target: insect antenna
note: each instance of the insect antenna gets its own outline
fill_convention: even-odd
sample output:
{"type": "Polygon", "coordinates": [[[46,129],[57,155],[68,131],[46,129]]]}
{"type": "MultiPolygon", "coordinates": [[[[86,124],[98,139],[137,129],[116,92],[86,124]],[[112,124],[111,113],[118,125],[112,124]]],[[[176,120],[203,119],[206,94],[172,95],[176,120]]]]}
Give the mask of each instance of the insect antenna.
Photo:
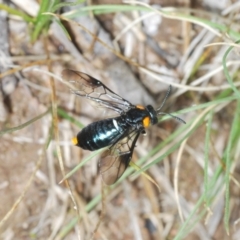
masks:
{"type": "Polygon", "coordinates": [[[156,110],[158,116],[159,115],[167,115],[173,118],[178,121],[183,123],[186,124],[186,122],[182,119],[169,113],[161,112],[160,112],[165,103],[167,99],[170,94],[171,90],[171,85],[170,85],[165,96],[163,101],[159,108],[156,110]]]}

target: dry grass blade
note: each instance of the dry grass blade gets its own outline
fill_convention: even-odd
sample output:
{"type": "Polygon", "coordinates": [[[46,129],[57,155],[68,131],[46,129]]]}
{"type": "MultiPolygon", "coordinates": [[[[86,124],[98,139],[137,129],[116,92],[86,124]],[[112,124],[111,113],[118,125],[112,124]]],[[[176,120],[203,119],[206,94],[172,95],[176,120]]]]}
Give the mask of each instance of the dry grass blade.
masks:
{"type": "MultiPolygon", "coordinates": [[[[239,4],[226,1],[219,2],[213,1],[197,2],[192,5],[188,2],[182,3],[175,1],[161,5],[156,0],[154,5],[133,1],[124,1],[128,4],[104,4],[100,0],[97,5],[83,4],[73,8],[71,3],[58,4],[60,0],[52,1],[42,0],[36,20],[25,14],[18,14],[24,11],[24,6],[14,12],[15,6],[4,8],[4,3],[0,5],[0,11],[4,9],[12,15],[7,16],[7,28],[9,32],[9,42],[0,37],[3,47],[7,41],[12,58],[0,53],[4,68],[0,76],[8,79],[10,74],[22,71],[14,76],[17,82],[15,91],[10,94],[0,93],[0,106],[5,107],[7,115],[6,121],[0,123],[2,141],[0,145],[0,186],[1,200],[0,215],[4,217],[0,223],[1,231],[0,236],[5,239],[30,237],[41,239],[176,239],[206,239],[229,238],[228,231],[234,240],[239,238],[238,224],[239,170],[239,140],[240,128],[237,123],[239,116],[239,65],[238,47],[236,40],[240,38],[239,29],[239,4]],[[173,85],[173,92],[161,111],[181,114],[187,125],[171,120],[171,116],[158,116],[159,123],[146,129],[147,136],[139,138],[136,145],[132,149],[132,161],[137,163],[138,167],[131,163],[132,167],[124,166],[124,174],[117,182],[106,190],[103,185],[99,171],[99,151],[90,152],[71,146],[70,139],[89,123],[110,117],[102,108],[93,108],[84,94],[75,95],[75,84],[70,84],[71,76],[67,74],[60,76],[64,69],[70,69],[87,74],[97,79],[114,92],[132,104],[151,105],[156,109],[165,102],[164,95],[169,85],[173,85]],[[36,40],[34,45],[30,43],[27,31],[30,21],[36,37],[45,28],[44,36],[36,40]],[[49,126],[53,123],[54,129],[54,140],[50,142],[46,152],[43,146],[49,126]],[[53,12],[61,7],[60,15],[42,12],[46,11],[53,12]],[[52,108],[52,118],[42,117],[49,113],[52,108]],[[43,154],[47,158],[39,168],[43,154]],[[40,158],[36,159],[36,153],[41,152],[40,158]],[[131,174],[128,182],[122,182],[131,174]],[[229,225],[229,219],[235,224],[229,225]]],[[[105,158],[105,166],[109,165],[109,158],[105,158]]]]}
{"type": "Polygon", "coordinates": [[[5,216],[1,219],[0,224],[0,229],[4,224],[11,216],[17,208],[20,203],[21,203],[25,196],[34,179],[36,174],[40,167],[44,157],[44,155],[48,146],[50,140],[52,136],[49,133],[49,135],[46,142],[41,151],[40,154],[39,158],[31,175],[22,192],[22,193],[15,202],[12,207],[5,216]]]}
{"type": "MultiPolygon", "coordinates": [[[[180,163],[182,156],[184,148],[188,140],[188,138],[186,138],[182,143],[178,152],[178,155],[176,161],[176,167],[174,173],[174,188],[175,196],[178,208],[179,214],[180,217],[182,222],[184,222],[183,214],[181,208],[180,200],[179,199],[179,195],[178,182],[179,182],[178,178],[180,166],[180,163]]],[[[216,106],[212,106],[210,107],[205,109],[195,120],[192,124],[189,131],[194,128],[197,123],[198,125],[199,120],[215,107],[216,106]]]]}
{"type": "MultiPolygon", "coordinates": [[[[158,188],[159,192],[161,192],[161,188],[160,187],[157,183],[151,176],[144,172],[140,173],[147,179],[151,182],[158,188]]],[[[141,168],[135,164],[135,163],[131,161],[129,165],[131,166],[136,170],[140,170],[141,168]]]]}

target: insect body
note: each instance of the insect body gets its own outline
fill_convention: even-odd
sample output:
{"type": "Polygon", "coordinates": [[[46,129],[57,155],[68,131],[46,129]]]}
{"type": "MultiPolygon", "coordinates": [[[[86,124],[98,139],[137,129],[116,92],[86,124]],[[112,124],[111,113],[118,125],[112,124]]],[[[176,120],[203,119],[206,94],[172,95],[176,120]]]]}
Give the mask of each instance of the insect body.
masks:
{"type": "Polygon", "coordinates": [[[156,111],[149,104],[146,108],[139,106],[130,109],[125,113],[120,116],[115,118],[111,118],[95,122],[87,126],[79,133],[74,141],[76,145],[84,149],[92,151],[112,145],[117,143],[121,139],[126,137],[133,131],[140,131],[147,127],[151,124],[157,123],[157,115],[156,111]]]}
{"type": "Polygon", "coordinates": [[[115,183],[122,175],[128,166],[131,160],[133,151],[138,138],[141,133],[144,134],[146,128],[157,123],[158,121],[158,115],[166,114],[184,123],[186,123],[183,120],[168,113],[160,112],[170,92],[171,88],[170,86],[161,106],[156,110],[150,105],[144,106],[132,104],[115,93],[98,80],[84,73],[72,70],[66,69],[62,73],[63,78],[68,79],[72,93],[98,103],[99,105],[117,112],[119,116],[114,118],[110,118],[91,123],[80,131],[72,141],[75,145],[87,150],[94,151],[109,146],[108,150],[101,156],[99,163],[100,170],[104,182],[108,185],[115,183]]]}

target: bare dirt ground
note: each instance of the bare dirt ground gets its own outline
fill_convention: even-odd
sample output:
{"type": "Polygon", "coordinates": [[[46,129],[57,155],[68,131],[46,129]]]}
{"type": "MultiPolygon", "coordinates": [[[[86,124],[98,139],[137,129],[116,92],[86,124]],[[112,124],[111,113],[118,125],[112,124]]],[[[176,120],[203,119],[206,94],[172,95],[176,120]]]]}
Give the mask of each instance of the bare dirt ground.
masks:
{"type": "MultiPolygon", "coordinates": [[[[152,166],[145,172],[160,186],[161,191],[143,175],[134,175],[108,190],[104,199],[104,215],[101,220],[102,205],[101,200],[92,201],[101,194],[102,182],[98,167],[99,154],[94,157],[68,179],[70,187],[60,182],[63,178],[59,161],[60,148],[66,174],[92,153],[72,145],[71,138],[79,132],[80,128],[69,117],[85,125],[105,117],[106,113],[101,109],[93,107],[86,99],[72,95],[67,86],[54,79],[56,96],[53,100],[53,88],[48,71],[60,77],[62,69],[67,68],[85,72],[102,81],[111,89],[134,104],[160,106],[169,85],[173,84],[173,91],[163,110],[170,113],[214,100],[222,91],[181,91],[180,85],[207,87],[221,86],[227,83],[223,71],[211,75],[210,80],[199,85],[191,85],[194,80],[206,75],[221,65],[222,57],[226,50],[223,45],[205,49],[206,45],[223,39],[198,24],[158,16],[139,23],[122,35],[118,34],[144,13],[139,11],[111,13],[94,17],[90,15],[78,16],[71,23],[63,22],[73,41],[69,40],[57,23],[53,22],[45,36],[41,35],[36,42],[32,43],[29,34],[31,26],[21,19],[7,13],[0,9],[2,29],[7,29],[2,35],[2,42],[9,43],[1,49],[1,74],[13,69],[15,73],[1,78],[0,131],[19,126],[47,111],[46,115],[22,128],[0,136],[0,227],[0,239],[97,239],[118,239],[131,240],[174,239],[183,225],[177,202],[174,182],[177,170],[178,196],[183,213],[183,217],[186,221],[203,193],[204,183],[204,156],[208,117],[189,135],[181,157],[181,162],[178,161],[179,147],[152,166]],[[55,103],[65,114],[59,114],[56,122],[51,113],[51,107],[55,103]],[[140,70],[141,66],[161,75],[162,82],[155,79],[147,73],[140,70]],[[124,61],[105,46],[119,50],[129,61],[124,61]],[[92,32],[107,45],[104,45],[89,35],[81,26],[92,32]],[[100,218],[102,223],[94,234],[94,230],[100,218]],[[57,123],[58,138],[54,130],[57,123]],[[193,43],[199,36],[198,45],[193,43]],[[120,40],[113,41],[118,35],[120,40]],[[47,59],[51,60],[48,65],[47,59]]],[[[198,223],[178,239],[240,239],[239,222],[240,217],[239,184],[239,161],[233,164],[231,174],[233,181],[230,186],[230,235],[227,234],[224,224],[224,189],[216,193],[216,199],[210,210],[202,203],[197,210],[197,218],[189,220],[198,223]]],[[[220,189],[226,167],[222,163],[225,150],[229,140],[236,102],[231,102],[214,109],[209,159],[209,179],[220,166],[223,175],[215,187],[220,189]]],[[[147,136],[140,137],[132,159],[133,163],[145,156],[184,124],[173,119],[169,119],[147,129],[147,136]]],[[[149,1],[158,8],[170,6],[183,9],[194,8],[196,16],[208,16],[210,20],[221,15],[223,10],[235,3],[226,3],[223,7],[215,3],[210,6],[204,1],[149,1]]],[[[181,133],[147,159],[146,164],[164,155],[182,137],[181,133]]],[[[178,115],[188,123],[192,122],[205,113],[202,109],[187,111],[178,115]]],[[[34,7],[26,9],[18,5],[18,1],[10,1],[10,6],[23,11],[34,11],[34,7]]],[[[239,75],[239,62],[231,68],[235,80],[239,75]]],[[[239,141],[234,151],[234,159],[239,158],[239,141]]],[[[239,51],[231,54],[231,61],[239,58],[239,51]]],[[[111,1],[98,1],[94,4],[111,4],[111,1]]],[[[69,11],[68,7],[61,11],[69,11]]]]}

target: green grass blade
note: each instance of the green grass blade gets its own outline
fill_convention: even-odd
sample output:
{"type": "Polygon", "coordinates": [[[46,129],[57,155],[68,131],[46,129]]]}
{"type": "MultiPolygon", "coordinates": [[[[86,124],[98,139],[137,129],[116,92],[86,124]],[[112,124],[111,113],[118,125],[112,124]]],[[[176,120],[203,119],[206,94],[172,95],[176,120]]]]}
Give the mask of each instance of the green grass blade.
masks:
{"type": "MultiPolygon", "coordinates": [[[[204,115],[193,128],[188,131],[177,143],[168,150],[161,156],[157,158],[151,162],[141,169],[142,170],[137,171],[137,173],[141,173],[142,171],[146,171],[148,169],[152,166],[158,163],[168,156],[170,154],[176,150],[186,138],[188,138],[202,123],[203,122],[206,115],[204,115]]],[[[190,124],[183,125],[187,128],[185,129],[189,129],[190,124]]]]}
{"type": "MultiPolygon", "coordinates": [[[[61,230],[56,238],[57,239],[63,239],[68,233],[72,231],[73,227],[74,228],[78,221],[78,218],[76,217],[74,217],[65,227],[61,229],[61,230]]],[[[100,193],[99,195],[98,195],[91,200],[87,205],[83,211],[89,212],[101,201],[101,197],[102,197],[100,193]]],[[[83,215],[80,215],[80,219],[82,216],[83,215]]]]}
{"type": "Polygon", "coordinates": [[[0,3],[0,9],[1,9],[9,13],[9,14],[21,17],[23,20],[29,23],[33,23],[35,19],[28,15],[23,12],[19,11],[8,6],[4,4],[0,3]]]}
{"type": "Polygon", "coordinates": [[[31,38],[33,42],[36,41],[36,40],[40,34],[44,29],[47,30],[51,22],[52,18],[52,16],[48,15],[43,15],[44,12],[51,12],[52,7],[58,4],[59,2],[59,0],[54,0],[50,1],[46,0],[42,0],[41,2],[40,9],[36,18],[34,29],[31,35],[31,38]]]}
{"type": "Polygon", "coordinates": [[[207,125],[206,134],[205,143],[205,147],[204,162],[205,160],[204,169],[204,195],[206,207],[210,207],[209,198],[209,193],[208,176],[208,171],[209,153],[209,147],[211,143],[210,139],[211,133],[212,124],[213,116],[213,110],[209,113],[209,117],[207,125]]]}
{"type": "Polygon", "coordinates": [[[111,5],[111,4],[107,5],[101,4],[103,5],[97,5],[87,6],[70,12],[63,15],[64,16],[68,18],[72,18],[77,17],[81,15],[87,15],[90,13],[92,13],[96,15],[101,14],[120,12],[135,11],[142,11],[149,12],[154,11],[159,12],[159,14],[166,18],[174,19],[178,20],[187,21],[203,26],[217,30],[221,31],[223,34],[228,33],[231,37],[235,39],[239,39],[240,37],[240,33],[231,29],[230,29],[228,25],[221,24],[218,22],[214,22],[209,19],[200,18],[193,15],[183,13],[179,13],[179,9],[177,12],[175,8],[162,8],[162,10],[151,9],[150,7],[127,5],[119,5],[115,4],[111,5]]]}
{"type": "MultiPolygon", "coordinates": [[[[231,78],[227,67],[227,63],[226,65],[227,60],[226,60],[228,55],[234,47],[229,47],[225,54],[224,53],[223,60],[223,67],[224,73],[232,89],[238,97],[239,99],[240,97],[240,93],[238,89],[237,89],[233,83],[232,78],[231,78]]],[[[240,41],[237,41],[238,44],[240,41]]]]}
{"type": "Polygon", "coordinates": [[[77,171],[88,162],[94,157],[98,155],[100,153],[106,149],[101,149],[96,151],[95,151],[89,155],[83,160],[74,168],[67,174],[65,176],[61,181],[61,182],[73,175],[77,171]]]}
{"type": "Polygon", "coordinates": [[[139,6],[123,5],[119,5],[115,4],[111,5],[106,5],[102,4],[104,5],[94,5],[90,6],[82,7],[73,11],[63,14],[63,16],[71,19],[77,17],[78,17],[81,15],[87,15],[91,13],[95,14],[96,15],[103,14],[120,12],[137,11],[152,11],[148,9],[149,8],[139,6]]]}
{"type": "Polygon", "coordinates": [[[28,126],[34,122],[38,120],[43,117],[49,113],[50,113],[51,108],[50,107],[47,111],[28,121],[23,124],[20,125],[16,127],[5,129],[0,131],[0,136],[1,136],[7,133],[11,133],[18,130],[22,129],[28,126]]]}
{"type": "Polygon", "coordinates": [[[230,210],[230,181],[231,173],[230,169],[232,161],[232,156],[234,141],[235,138],[236,140],[236,136],[239,137],[239,133],[240,111],[240,99],[237,103],[237,105],[231,129],[227,146],[226,155],[226,163],[225,182],[226,189],[225,192],[225,205],[224,224],[225,228],[228,234],[229,234],[229,228],[230,210]]]}
{"type": "Polygon", "coordinates": [[[84,126],[84,125],[73,117],[69,115],[66,111],[61,108],[58,108],[58,115],[63,118],[69,121],[77,126],[82,129],[84,126]]]}
{"type": "MultiPolygon", "coordinates": [[[[186,124],[184,125],[183,125],[179,128],[167,138],[162,142],[160,143],[154,148],[145,156],[139,159],[136,164],[140,166],[141,165],[145,163],[149,158],[153,156],[157,153],[164,147],[168,144],[175,139],[185,131],[187,130],[189,126],[186,124]]],[[[135,169],[129,167],[125,172],[122,177],[118,180],[117,184],[121,182],[130,175],[134,172],[134,173],[139,175],[143,170],[135,171],[135,169]]],[[[158,162],[165,158],[162,155],[161,159],[158,159],[158,162]]],[[[174,149],[170,149],[173,151],[174,151],[174,149]]]]}
{"type": "Polygon", "coordinates": [[[59,3],[55,5],[52,7],[51,12],[55,12],[61,8],[64,7],[78,6],[77,5],[82,3],[86,1],[87,0],[79,0],[75,2],[67,2],[59,3]]]}
{"type": "MultiPolygon", "coordinates": [[[[205,194],[203,193],[202,195],[194,206],[194,209],[190,212],[188,217],[181,227],[174,239],[174,240],[178,240],[183,239],[189,234],[194,227],[196,223],[198,223],[204,215],[206,213],[207,209],[205,208],[199,212],[199,210],[203,203],[205,199],[205,194]],[[198,216],[197,214],[198,212],[198,216]]],[[[209,199],[208,202],[211,203],[219,190],[219,188],[215,188],[217,182],[222,172],[222,166],[219,166],[215,172],[212,178],[209,182],[209,188],[208,186],[209,192],[212,195],[208,194],[209,199]]],[[[222,186],[224,185],[220,183],[219,185],[222,186]]],[[[223,184],[223,179],[222,182],[223,184]]]]}

